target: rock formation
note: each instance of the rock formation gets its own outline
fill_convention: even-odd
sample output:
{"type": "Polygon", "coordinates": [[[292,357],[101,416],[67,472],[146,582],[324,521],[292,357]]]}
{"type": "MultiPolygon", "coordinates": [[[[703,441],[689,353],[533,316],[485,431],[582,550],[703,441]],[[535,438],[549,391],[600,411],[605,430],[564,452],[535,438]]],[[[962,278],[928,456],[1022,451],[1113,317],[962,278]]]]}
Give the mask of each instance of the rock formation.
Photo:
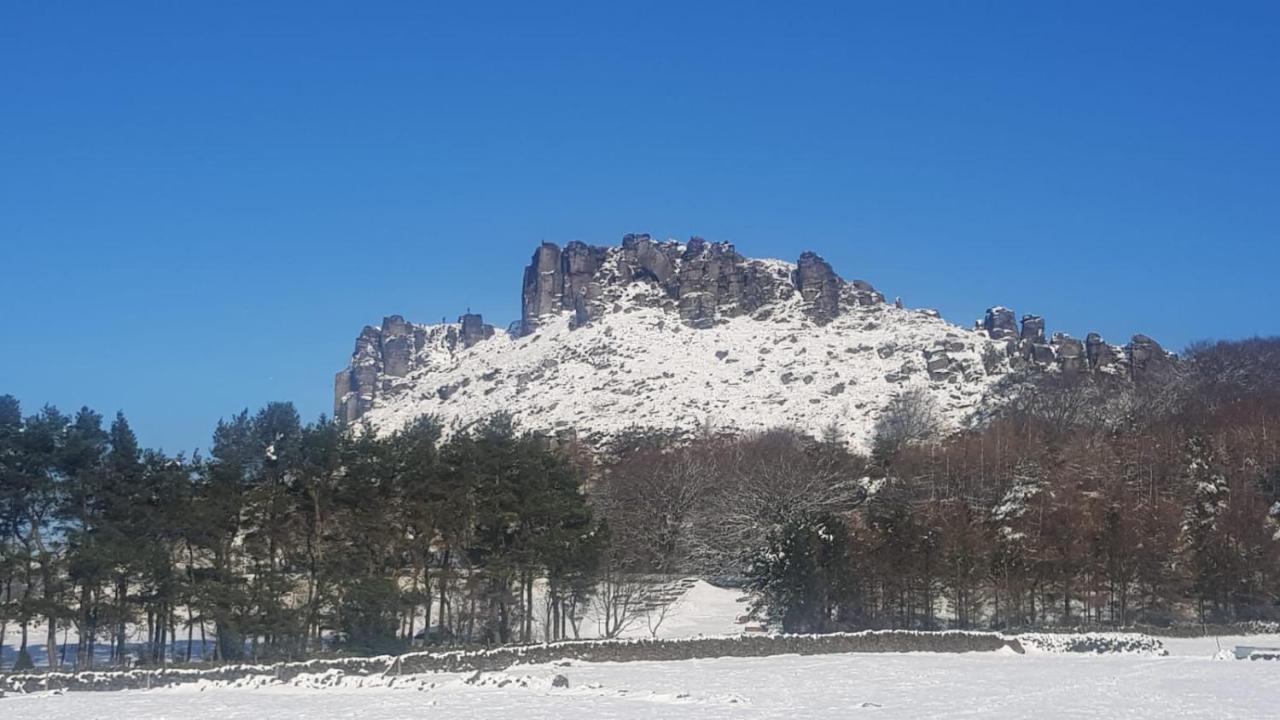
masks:
{"type": "Polygon", "coordinates": [[[460,317],[458,323],[427,327],[411,324],[399,315],[385,317],[380,327],[365,326],[357,339],[350,365],[335,376],[334,416],[347,422],[354,421],[369,411],[382,391],[396,379],[405,377],[415,368],[420,354],[432,347],[449,352],[468,348],[480,341],[493,336],[495,331],[492,325],[486,325],[480,315],[468,313],[460,317]]]}
{"type": "Polygon", "coordinates": [[[982,325],[989,337],[996,340],[1016,337],[1019,335],[1013,310],[1000,306],[987,309],[982,325]]]}
{"type": "Polygon", "coordinates": [[[1143,381],[1176,362],[1152,339],[1136,335],[1127,347],[1111,346],[1093,332],[1083,342],[1059,331],[1046,340],[1046,319],[993,306],[971,330],[948,323],[935,311],[890,303],[866,281],[842,279],[822,256],[804,251],[794,263],[744,257],[731,244],[694,237],[687,242],[657,241],[645,234],[627,234],[618,246],[540,243],[523,272],[520,318],[502,332],[469,311],[454,322],[420,326],[394,314],[360,332],[349,366],[335,376],[335,415],[348,422],[366,417],[377,428],[393,428],[425,413],[440,416],[448,427],[465,426],[501,409],[529,427],[558,432],[580,431],[604,437],[637,423],[684,431],[709,425],[727,430],[792,426],[818,433],[835,426],[852,442],[865,443],[885,405],[898,393],[921,388],[933,399],[946,423],[955,427],[987,401],[987,392],[1022,373],[1100,374],[1143,381]]]}
{"type": "Polygon", "coordinates": [[[706,329],[722,319],[748,315],[797,292],[805,299],[810,317],[819,324],[831,321],[848,303],[864,305],[883,302],[883,297],[868,283],[857,280],[847,282],[838,277],[827,262],[812,252],[804,252],[792,272],[783,271],[777,263],[743,258],[729,242],[709,242],[696,236],[684,245],[671,241],[656,242],[647,234],[627,234],[619,248],[594,247],[574,240],[562,248],[545,242],[535,252],[524,274],[520,335],[532,334],[546,318],[567,309],[573,312],[572,323],[578,327],[598,318],[616,303],[629,285],[640,283],[648,285],[662,298],[669,302],[687,326],[706,329]]]}

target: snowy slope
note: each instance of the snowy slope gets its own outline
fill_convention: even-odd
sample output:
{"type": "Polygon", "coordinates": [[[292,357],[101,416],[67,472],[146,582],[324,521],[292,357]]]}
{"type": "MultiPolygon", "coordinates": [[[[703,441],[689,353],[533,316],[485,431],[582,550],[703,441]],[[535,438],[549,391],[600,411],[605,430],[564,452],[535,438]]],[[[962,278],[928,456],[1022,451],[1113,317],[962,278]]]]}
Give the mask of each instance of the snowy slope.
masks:
{"type": "Polygon", "coordinates": [[[766,319],[745,315],[724,320],[707,329],[689,328],[659,304],[645,301],[653,286],[629,284],[617,310],[572,330],[569,312],[543,322],[535,333],[520,338],[501,331],[467,349],[444,342],[449,325],[420,326],[428,338],[440,338],[418,351],[412,372],[401,378],[383,378],[385,388],[366,417],[380,430],[391,430],[423,414],[435,414],[460,428],[498,411],[508,411],[523,427],[552,431],[573,429],[595,441],[634,424],[693,432],[701,428],[742,432],[788,426],[816,435],[831,425],[856,445],[866,445],[878,415],[895,393],[918,386],[933,396],[943,421],[954,427],[974,409],[997,376],[985,371],[981,352],[993,343],[983,332],[948,324],[933,313],[881,304],[852,307],[827,324],[817,324],[804,314],[800,297],[777,301],[766,319]],[[946,375],[928,372],[927,363],[941,351],[954,371],[946,375]]]}

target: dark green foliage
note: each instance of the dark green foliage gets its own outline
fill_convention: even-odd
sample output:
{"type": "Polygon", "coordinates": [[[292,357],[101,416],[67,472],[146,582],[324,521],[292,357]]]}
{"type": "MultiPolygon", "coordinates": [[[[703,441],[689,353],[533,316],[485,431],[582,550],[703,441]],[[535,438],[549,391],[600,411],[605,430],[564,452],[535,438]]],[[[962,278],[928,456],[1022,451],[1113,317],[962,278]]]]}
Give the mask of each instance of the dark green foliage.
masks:
{"type": "MultiPolygon", "coordinates": [[[[272,403],[253,415],[245,411],[217,424],[209,459],[173,457],[141,449],[123,414],[104,430],[101,416],[85,408],[71,419],[50,408],[24,420],[16,401],[6,395],[0,408],[0,622],[33,623],[74,624],[81,639],[73,660],[81,667],[91,666],[95,648],[109,647],[113,663],[134,655],[143,663],[166,663],[178,653],[180,628],[186,630],[188,653],[196,635],[216,637],[215,659],[228,660],[298,657],[329,647],[355,652],[387,652],[404,648],[433,617],[431,638],[473,643],[531,641],[534,613],[544,613],[549,632],[561,637],[590,592],[600,542],[574,464],[543,437],[517,433],[508,418],[498,416],[442,443],[440,423],[427,417],[381,439],[362,427],[347,428],[325,418],[304,426],[289,403],[272,403]],[[533,583],[546,578],[551,607],[534,607],[533,583]],[[143,628],[149,639],[139,651],[128,638],[143,628]]],[[[19,656],[29,662],[25,640],[19,656]]]]}
{"type": "Polygon", "coordinates": [[[856,577],[850,554],[848,526],[833,514],[790,520],[770,534],[764,547],[749,560],[749,585],[757,594],[753,611],[779,625],[785,633],[820,633],[832,630],[839,610],[852,595],[856,577]]]}

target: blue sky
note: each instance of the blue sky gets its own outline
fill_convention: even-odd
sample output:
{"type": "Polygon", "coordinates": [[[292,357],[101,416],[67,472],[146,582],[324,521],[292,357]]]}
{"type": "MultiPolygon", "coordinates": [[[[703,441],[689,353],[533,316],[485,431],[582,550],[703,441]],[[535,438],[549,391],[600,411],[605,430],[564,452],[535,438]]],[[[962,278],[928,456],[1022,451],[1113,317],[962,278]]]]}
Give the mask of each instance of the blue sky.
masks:
{"type": "Polygon", "coordinates": [[[128,413],[143,442],[173,452],[205,446],[217,418],[276,399],[293,399],[307,419],[330,410],[332,374],[345,363],[360,327],[393,312],[421,322],[455,317],[468,307],[503,325],[518,316],[520,271],[539,240],[615,243],[626,231],[733,241],[744,254],[794,259],[804,248],[820,252],[840,271],[965,325],[995,303],[1046,315],[1049,331],[1100,332],[1114,342],[1142,330],[1176,349],[1193,340],[1280,333],[1276,287],[1280,235],[1280,3],[791,3],[57,2],[9,0],[0,7],[0,385],[33,411],[44,403],[128,413]]]}

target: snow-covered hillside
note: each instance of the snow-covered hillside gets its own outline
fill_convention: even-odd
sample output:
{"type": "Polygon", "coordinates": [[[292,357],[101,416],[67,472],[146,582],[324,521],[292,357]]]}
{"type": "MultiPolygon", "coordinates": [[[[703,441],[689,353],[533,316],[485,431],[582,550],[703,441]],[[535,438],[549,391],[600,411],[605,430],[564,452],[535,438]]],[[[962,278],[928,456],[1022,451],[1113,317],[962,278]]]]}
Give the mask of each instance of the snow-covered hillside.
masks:
{"type": "Polygon", "coordinates": [[[878,417],[896,394],[917,388],[932,398],[942,425],[956,427],[982,403],[995,381],[1015,367],[1034,367],[1049,371],[1120,371],[1126,351],[1091,338],[1088,345],[1062,335],[1046,341],[1042,319],[1027,315],[1019,333],[1011,311],[995,307],[978,328],[946,323],[936,312],[891,305],[867,282],[841,280],[820,257],[806,252],[797,263],[742,258],[728,244],[653,242],[646,236],[628,236],[622,247],[600,248],[574,243],[564,249],[544,243],[525,272],[522,320],[505,333],[468,314],[457,323],[415,325],[395,315],[361,333],[351,366],[337,375],[335,412],[349,420],[364,417],[385,432],[424,414],[438,415],[452,430],[502,410],[526,428],[554,432],[573,430],[589,441],[599,441],[631,425],[694,432],[702,429],[736,432],[786,426],[817,435],[832,427],[855,446],[866,446],[878,417]]]}
{"type": "Polygon", "coordinates": [[[986,339],[920,312],[884,306],[863,307],[822,327],[807,321],[793,304],[767,322],[743,316],[704,330],[685,327],[661,309],[637,306],[573,330],[567,322],[549,322],[532,335],[517,338],[500,331],[492,338],[456,352],[442,352],[442,345],[423,353],[421,365],[406,377],[391,380],[367,417],[380,428],[394,428],[422,414],[435,414],[464,426],[497,411],[510,411],[521,425],[550,430],[575,429],[590,436],[609,435],[632,424],[691,431],[703,426],[740,431],[788,425],[816,434],[832,424],[854,442],[865,442],[877,415],[894,393],[906,387],[926,387],[952,424],[974,408],[994,376],[984,372],[979,355],[986,339]],[[965,368],[960,382],[929,379],[924,349],[946,350],[965,368]]]}

